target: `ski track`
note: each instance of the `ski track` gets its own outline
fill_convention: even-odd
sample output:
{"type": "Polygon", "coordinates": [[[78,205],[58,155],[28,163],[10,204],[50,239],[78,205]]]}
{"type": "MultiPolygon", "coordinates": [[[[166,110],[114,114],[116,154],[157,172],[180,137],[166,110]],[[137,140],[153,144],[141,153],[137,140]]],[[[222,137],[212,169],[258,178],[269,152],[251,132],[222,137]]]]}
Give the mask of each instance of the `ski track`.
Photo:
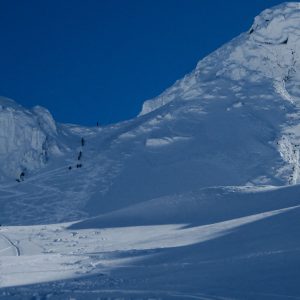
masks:
{"type": "MultiPolygon", "coordinates": [[[[3,191],[8,194],[1,197],[5,213],[10,220],[6,223],[17,224],[24,213],[27,210],[26,218],[23,217],[23,224],[55,223],[63,221],[72,221],[87,217],[87,213],[84,213],[83,208],[87,200],[87,195],[91,195],[96,192],[103,195],[108,191],[114,179],[119,173],[122,167],[123,163],[129,156],[125,153],[118,155],[112,154],[112,158],[107,151],[102,150],[98,153],[89,149],[94,148],[95,144],[90,145],[88,143],[82,148],[83,156],[83,165],[82,169],[76,169],[68,170],[69,163],[62,167],[43,171],[38,175],[34,175],[26,180],[26,185],[32,185],[32,189],[29,192],[25,190],[21,183],[15,183],[4,187],[3,191]],[[93,161],[84,157],[93,157],[93,161]],[[39,201],[42,197],[44,201],[39,201]],[[58,180],[61,176],[62,180],[58,180]],[[97,163],[97,168],[94,167],[97,163]],[[84,170],[84,175],[81,171],[84,170]]],[[[112,137],[111,144],[115,141],[112,137]]],[[[74,164],[78,161],[73,160],[74,164]]]]}
{"type": "Polygon", "coordinates": [[[9,246],[8,248],[10,248],[14,249],[14,251],[16,256],[20,256],[21,255],[20,250],[18,246],[16,246],[16,244],[12,242],[12,240],[5,235],[1,233],[0,234],[0,238],[2,238],[2,240],[6,241],[9,246]]]}

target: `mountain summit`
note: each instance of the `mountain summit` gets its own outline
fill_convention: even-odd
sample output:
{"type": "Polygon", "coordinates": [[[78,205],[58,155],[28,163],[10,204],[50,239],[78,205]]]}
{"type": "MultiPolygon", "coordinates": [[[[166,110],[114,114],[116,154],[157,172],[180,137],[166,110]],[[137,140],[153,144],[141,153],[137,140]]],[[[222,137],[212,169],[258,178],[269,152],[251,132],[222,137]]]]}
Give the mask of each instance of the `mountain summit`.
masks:
{"type": "MultiPolygon", "coordinates": [[[[195,70],[181,80],[177,81],[175,85],[167,90],[157,98],[145,102],[141,114],[147,113],[175,99],[180,98],[184,100],[190,99],[194,96],[201,96],[205,93],[201,88],[207,81],[214,82],[217,84],[218,80],[227,79],[235,81],[257,82],[268,79],[274,81],[280,85],[287,81],[294,81],[294,85],[297,85],[298,78],[297,73],[300,55],[299,44],[300,30],[299,32],[300,18],[300,8],[299,3],[286,3],[264,11],[260,15],[255,18],[254,23],[248,32],[244,33],[199,62],[195,70]],[[196,93],[190,94],[193,89],[196,93]]],[[[294,96],[298,95],[296,90],[289,90],[294,96]]],[[[291,101],[292,97],[287,94],[286,99],[291,101]]]]}

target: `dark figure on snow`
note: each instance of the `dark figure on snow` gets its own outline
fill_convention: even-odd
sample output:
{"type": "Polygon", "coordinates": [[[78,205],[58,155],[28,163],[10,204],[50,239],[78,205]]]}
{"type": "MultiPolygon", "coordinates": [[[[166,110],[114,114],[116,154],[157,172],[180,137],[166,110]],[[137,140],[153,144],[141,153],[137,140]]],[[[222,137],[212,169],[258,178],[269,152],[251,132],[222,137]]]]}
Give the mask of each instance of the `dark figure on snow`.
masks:
{"type": "Polygon", "coordinates": [[[81,138],[81,146],[83,147],[85,145],[85,141],[84,138],[81,138]]]}
{"type": "Polygon", "coordinates": [[[78,155],[78,160],[81,160],[82,155],[82,151],[80,151],[78,155]]]}
{"type": "Polygon", "coordinates": [[[81,168],[82,166],[82,164],[78,164],[77,163],[76,168],[81,168]]]}

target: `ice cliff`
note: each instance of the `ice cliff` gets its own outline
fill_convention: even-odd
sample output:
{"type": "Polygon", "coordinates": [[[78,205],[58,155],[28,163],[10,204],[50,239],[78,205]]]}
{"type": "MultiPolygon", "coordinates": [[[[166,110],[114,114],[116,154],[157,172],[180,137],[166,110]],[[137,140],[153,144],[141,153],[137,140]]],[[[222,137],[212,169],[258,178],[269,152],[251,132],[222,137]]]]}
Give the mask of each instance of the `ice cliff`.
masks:
{"type": "Polygon", "coordinates": [[[37,106],[30,110],[24,108],[16,103],[12,100],[4,98],[0,98],[0,159],[1,163],[0,168],[1,177],[5,176],[20,179],[21,173],[26,174],[44,165],[52,154],[59,154],[60,150],[56,141],[57,129],[55,122],[47,109],[37,106]]]}

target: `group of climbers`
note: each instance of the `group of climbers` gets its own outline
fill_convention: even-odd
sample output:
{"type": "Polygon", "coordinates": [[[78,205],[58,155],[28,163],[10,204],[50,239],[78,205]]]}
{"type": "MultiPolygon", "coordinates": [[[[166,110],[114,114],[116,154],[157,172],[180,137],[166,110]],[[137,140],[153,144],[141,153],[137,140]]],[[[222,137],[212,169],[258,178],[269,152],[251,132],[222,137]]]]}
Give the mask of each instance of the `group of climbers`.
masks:
{"type": "MultiPolygon", "coordinates": [[[[83,150],[81,149],[78,154],[77,159],[76,169],[77,168],[81,168],[82,166],[81,159],[82,161],[83,150]]],[[[25,173],[25,171],[22,171],[16,180],[17,182],[21,182],[24,181],[25,173]]],[[[81,147],[82,149],[85,145],[85,139],[82,137],[80,141],[81,147]]],[[[72,166],[69,166],[68,169],[71,170],[72,170],[72,166]]],[[[97,120],[97,127],[99,127],[99,123],[97,120]]]]}
{"type": "MultiPolygon", "coordinates": [[[[80,142],[81,146],[82,149],[79,152],[77,157],[77,161],[76,168],[80,168],[82,167],[82,163],[81,163],[83,152],[83,148],[85,145],[85,139],[82,137],[80,142]]],[[[72,166],[69,166],[68,169],[71,170],[72,170],[72,166]]]]}

